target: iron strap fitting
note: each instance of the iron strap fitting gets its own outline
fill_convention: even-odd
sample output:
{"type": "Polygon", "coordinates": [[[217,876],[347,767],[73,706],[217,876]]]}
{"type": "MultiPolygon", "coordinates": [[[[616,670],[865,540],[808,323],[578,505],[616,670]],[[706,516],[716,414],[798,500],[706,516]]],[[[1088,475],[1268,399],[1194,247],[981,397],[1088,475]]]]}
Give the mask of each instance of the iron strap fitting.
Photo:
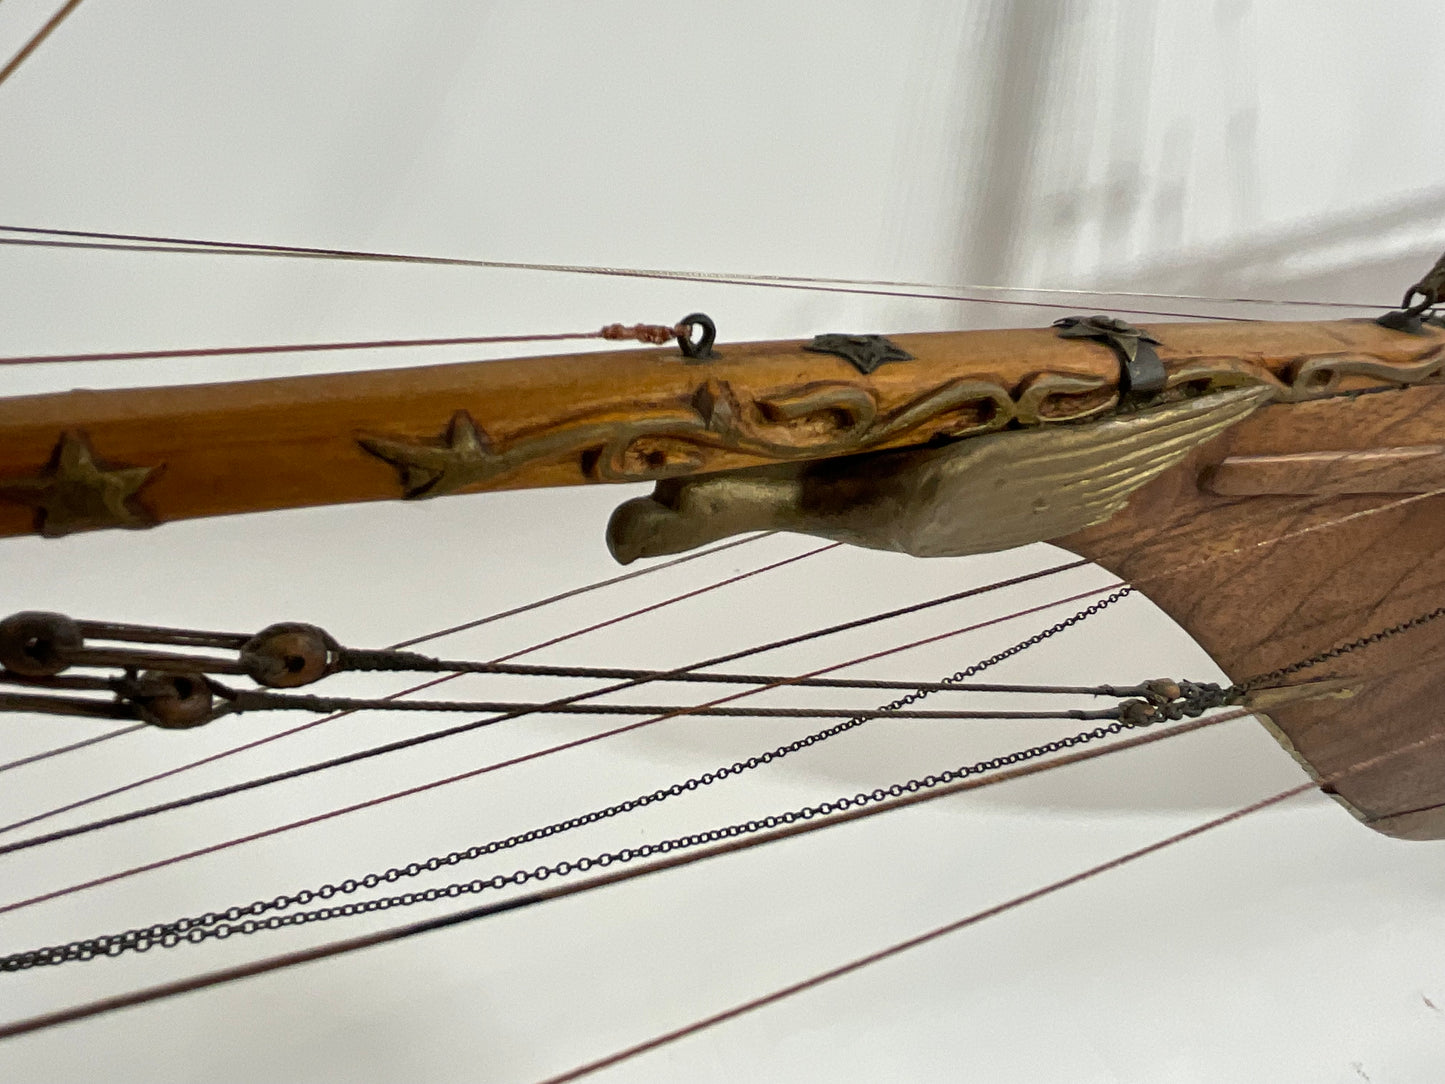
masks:
{"type": "Polygon", "coordinates": [[[1065,317],[1053,323],[1060,337],[1088,339],[1103,342],[1114,350],[1120,361],[1120,394],[1138,399],[1150,398],[1165,390],[1167,383],[1167,373],[1155,347],[1161,342],[1133,324],[1104,315],[1065,317]]]}

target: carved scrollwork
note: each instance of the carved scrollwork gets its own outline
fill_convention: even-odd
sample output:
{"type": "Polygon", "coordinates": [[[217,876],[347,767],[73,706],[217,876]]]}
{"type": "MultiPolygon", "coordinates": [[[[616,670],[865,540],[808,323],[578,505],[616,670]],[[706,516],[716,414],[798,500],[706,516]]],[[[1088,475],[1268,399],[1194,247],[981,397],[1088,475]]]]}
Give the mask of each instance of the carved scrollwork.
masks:
{"type": "Polygon", "coordinates": [[[1186,457],[1191,451],[1249,415],[1271,397],[1267,388],[1241,388],[1152,407],[1083,425],[1030,427],[938,447],[908,448],[810,463],[780,463],[659,483],[652,496],[628,500],[616,510],[608,527],[608,545],[619,562],[680,552],[750,530],[786,530],[864,546],[924,556],[950,556],[993,551],[1067,535],[1107,519],[1125,505],[1133,492],[1186,457]]]}
{"type": "Polygon", "coordinates": [[[424,498],[485,484],[529,462],[575,456],[582,475],[594,481],[644,481],[690,474],[704,468],[710,451],[740,453],[777,461],[820,458],[868,450],[915,433],[919,443],[941,438],[952,439],[1001,429],[1013,422],[1028,426],[1083,419],[1107,410],[1116,403],[1116,392],[1101,378],[1042,373],[1025,380],[1015,397],[994,381],[950,380],[889,411],[882,409],[876,392],[845,381],[818,381],[778,393],[748,396],[727,380],[713,378],[698,384],[682,410],[674,406],[638,420],[586,420],[534,435],[521,435],[501,450],[464,410],[456,413],[438,438],[422,440],[363,434],[356,437],[361,448],[398,468],[405,497],[424,498]]]}
{"type": "MultiPolygon", "coordinates": [[[[813,459],[864,450],[914,430],[927,429],[921,438],[962,436],[1001,428],[1018,415],[1015,403],[1001,387],[981,381],[951,381],[892,411],[881,414],[875,393],[845,382],[815,382],[781,394],[745,398],[726,380],[712,379],[699,386],[689,400],[696,417],[611,424],[603,442],[583,451],[581,462],[584,473],[595,481],[644,481],[697,472],[706,449],[754,455],[771,460],[813,459]]],[[[569,431],[578,443],[593,441],[600,434],[589,426],[569,431]]],[[[513,446],[518,454],[525,441],[513,446]]]]}
{"type": "MultiPolygon", "coordinates": [[[[501,446],[464,411],[457,412],[442,433],[430,441],[358,434],[360,447],[398,468],[406,497],[428,497],[489,483],[525,465],[543,461],[572,461],[586,480],[622,482],[660,480],[716,469],[716,452],[783,462],[851,454],[899,444],[920,444],[977,435],[1011,427],[1031,427],[1078,421],[1109,413],[1119,404],[1118,388],[1104,377],[1039,371],[1010,388],[988,379],[950,379],[898,406],[885,409],[876,390],[847,381],[817,381],[774,392],[753,394],[720,377],[704,379],[684,399],[643,406],[644,417],[618,419],[615,405],[604,416],[583,416],[545,431],[519,434],[501,446]]],[[[1395,362],[1356,353],[1304,360],[1284,377],[1244,357],[1207,357],[1169,363],[1167,388],[1157,401],[1177,400],[1233,388],[1266,387],[1276,401],[1298,401],[1332,394],[1365,381],[1385,386],[1407,386],[1445,378],[1445,348],[1437,345],[1409,362],[1395,362]]]]}
{"type": "Polygon", "coordinates": [[[1378,359],[1359,355],[1343,357],[1310,359],[1302,364],[1296,373],[1292,388],[1298,398],[1309,398],[1336,393],[1347,378],[1353,376],[1362,376],[1378,382],[1384,386],[1407,386],[1439,380],[1445,372],[1445,351],[1437,348],[1419,361],[1410,365],[1391,364],[1378,359]]]}
{"type": "Polygon", "coordinates": [[[1356,353],[1305,359],[1292,369],[1288,379],[1282,379],[1264,367],[1242,358],[1208,358],[1171,366],[1167,385],[1174,391],[1191,390],[1197,393],[1246,386],[1266,386],[1274,390],[1276,399],[1285,402],[1298,402],[1338,394],[1349,386],[1358,386],[1358,378],[1364,378],[1379,387],[1406,387],[1445,379],[1445,350],[1437,345],[1412,362],[1398,362],[1356,353]]]}
{"type": "Polygon", "coordinates": [[[1112,408],[1118,401],[1117,390],[1098,377],[1084,377],[1051,373],[1041,373],[1027,379],[1019,392],[1015,408],[1015,417],[1023,425],[1039,425],[1059,421],[1074,421],[1100,414],[1112,408]]]}

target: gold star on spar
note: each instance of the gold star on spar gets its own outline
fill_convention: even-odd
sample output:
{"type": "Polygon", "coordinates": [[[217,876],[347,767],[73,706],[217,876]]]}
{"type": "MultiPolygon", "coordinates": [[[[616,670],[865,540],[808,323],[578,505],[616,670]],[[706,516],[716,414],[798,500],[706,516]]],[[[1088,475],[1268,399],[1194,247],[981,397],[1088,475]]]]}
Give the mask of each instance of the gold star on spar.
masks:
{"type": "Polygon", "coordinates": [[[359,437],[358,442],[365,450],[395,466],[400,472],[405,498],[418,499],[448,494],[491,477],[496,471],[499,457],[491,451],[488,440],[466,411],[458,411],[452,417],[447,430],[437,442],[409,441],[377,437],[359,437]]]}
{"type": "Polygon", "coordinates": [[[0,497],[36,508],[37,530],[44,536],[57,537],[78,531],[115,527],[141,528],[154,525],[156,519],[135,500],[136,494],[155,474],[157,467],[130,467],[109,469],[98,463],[86,434],[72,431],[62,435],[45,470],[35,477],[16,480],[0,481],[0,497]]]}

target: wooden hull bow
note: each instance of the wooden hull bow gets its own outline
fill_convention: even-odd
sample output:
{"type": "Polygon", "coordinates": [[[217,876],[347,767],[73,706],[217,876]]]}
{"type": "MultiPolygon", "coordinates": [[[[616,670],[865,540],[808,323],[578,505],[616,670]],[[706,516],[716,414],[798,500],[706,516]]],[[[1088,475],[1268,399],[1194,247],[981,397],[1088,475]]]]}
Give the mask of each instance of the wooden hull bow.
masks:
{"type": "MultiPolygon", "coordinates": [[[[1435,453],[1445,412],[1445,388],[1437,384],[1263,408],[1136,493],[1127,508],[1106,523],[1058,541],[1136,584],[1205,648],[1232,678],[1239,682],[1429,612],[1445,602],[1445,495],[1435,453]],[[1242,496],[1227,478],[1273,476],[1272,493],[1242,496]],[[1334,452],[1362,453],[1354,457],[1318,456],[1334,452]]],[[[1301,673],[1293,682],[1344,679],[1344,693],[1283,704],[1268,711],[1271,729],[1340,802],[1371,828],[1406,839],[1445,839],[1445,665],[1445,622],[1432,622],[1301,673]]]]}

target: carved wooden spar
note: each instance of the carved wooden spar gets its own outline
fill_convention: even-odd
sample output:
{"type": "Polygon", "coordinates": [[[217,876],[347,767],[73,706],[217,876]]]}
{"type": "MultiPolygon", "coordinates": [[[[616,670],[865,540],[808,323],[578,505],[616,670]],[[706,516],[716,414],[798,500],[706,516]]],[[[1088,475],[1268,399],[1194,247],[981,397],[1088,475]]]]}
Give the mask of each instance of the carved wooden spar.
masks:
{"type": "MultiPolygon", "coordinates": [[[[142,527],[177,519],[304,506],[508,488],[666,479],[781,462],[797,462],[1107,417],[1120,407],[1120,335],[1108,343],[1044,329],[868,337],[823,335],[813,342],[730,345],[708,360],[689,358],[677,349],[638,350],[156,389],[71,392],[0,400],[0,536],[39,531],[50,536],[109,526],[142,527]]],[[[1238,386],[1266,388],[1281,402],[1428,382],[1439,376],[1445,330],[1428,326],[1414,336],[1361,320],[1319,323],[1204,323],[1149,326],[1168,387],[1150,399],[1170,399],[1238,386]]]]}
{"type": "Polygon", "coordinates": [[[668,348],[162,389],[68,393],[0,401],[0,535],[148,526],[168,520],[298,506],[534,486],[656,480],[655,494],[623,503],[609,524],[608,541],[620,561],[682,550],[738,532],[782,529],[919,555],[963,555],[1053,539],[1139,585],[1214,656],[1242,686],[1281,739],[1355,815],[1377,829],[1409,838],[1445,838],[1445,752],[1435,706],[1445,694],[1441,668],[1445,575],[1435,560],[1445,534],[1445,450],[1439,439],[1445,412],[1445,327],[1419,307],[1380,322],[1124,324],[1105,317],[1071,318],[1050,329],[895,336],[822,335],[810,342],[728,345],[709,358],[684,336],[668,348]],[[1289,664],[1362,635],[1340,667],[1312,666],[1295,681],[1289,664]]]}

